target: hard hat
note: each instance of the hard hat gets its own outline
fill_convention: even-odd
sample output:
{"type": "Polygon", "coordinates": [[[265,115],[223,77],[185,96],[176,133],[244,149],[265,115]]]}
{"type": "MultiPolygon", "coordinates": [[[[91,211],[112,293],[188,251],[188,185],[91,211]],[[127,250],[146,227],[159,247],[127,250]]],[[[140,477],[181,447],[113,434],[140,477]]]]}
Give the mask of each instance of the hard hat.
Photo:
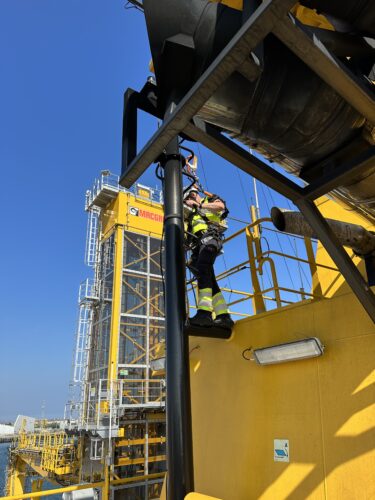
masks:
{"type": "Polygon", "coordinates": [[[188,189],[187,190],[184,194],[183,197],[184,200],[188,198],[192,192],[194,192],[198,194],[199,192],[198,188],[194,186],[188,189]]]}

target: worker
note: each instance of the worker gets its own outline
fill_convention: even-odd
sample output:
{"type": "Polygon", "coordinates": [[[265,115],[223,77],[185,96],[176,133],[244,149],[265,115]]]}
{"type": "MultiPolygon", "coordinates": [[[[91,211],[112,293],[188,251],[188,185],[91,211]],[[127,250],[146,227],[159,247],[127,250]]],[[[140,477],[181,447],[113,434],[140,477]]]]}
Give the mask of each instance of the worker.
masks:
{"type": "Polygon", "coordinates": [[[184,204],[188,209],[185,218],[189,245],[192,252],[189,267],[196,276],[198,284],[198,301],[197,314],[188,321],[194,326],[207,327],[213,326],[231,329],[234,323],[230,316],[226,302],[216,280],[214,269],[214,263],[222,248],[223,222],[228,213],[225,202],[218,195],[213,195],[202,198],[197,187],[193,186],[184,193],[184,204]],[[213,320],[212,313],[216,316],[213,320]]]}

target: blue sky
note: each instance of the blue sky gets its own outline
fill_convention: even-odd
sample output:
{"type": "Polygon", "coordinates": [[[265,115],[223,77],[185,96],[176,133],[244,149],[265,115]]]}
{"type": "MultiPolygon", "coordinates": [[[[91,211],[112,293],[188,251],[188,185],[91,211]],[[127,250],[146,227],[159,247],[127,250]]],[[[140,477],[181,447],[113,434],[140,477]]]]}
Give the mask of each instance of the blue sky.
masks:
{"type": "MultiPolygon", "coordinates": [[[[2,244],[0,248],[1,283],[0,290],[0,421],[12,419],[19,413],[40,417],[44,401],[46,417],[61,417],[68,392],[74,335],[77,317],[77,295],[79,283],[90,273],[83,263],[86,228],[86,215],[84,211],[84,193],[102,169],[108,169],[117,174],[120,170],[123,91],[128,87],[141,88],[148,74],[149,50],[143,15],[137,11],[125,9],[125,0],[2,0],[0,6],[0,53],[2,73],[0,81],[0,163],[2,182],[2,244]]],[[[227,201],[233,217],[249,219],[247,206],[253,195],[251,179],[200,147],[200,158],[210,191],[220,193],[227,201]]],[[[139,143],[144,143],[157,127],[152,119],[143,119],[139,143]]],[[[267,204],[272,206],[271,194],[260,187],[262,217],[267,215],[267,204]]],[[[245,245],[227,256],[230,262],[246,257],[245,245]]],[[[156,186],[152,167],[142,179],[143,183],[156,186]]],[[[274,200],[284,206],[277,194],[273,194],[274,200]]],[[[240,227],[232,221],[232,229],[240,227]]],[[[201,181],[206,180],[201,169],[201,181]]],[[[269,232],[269,241],[275,237],[269,232]]]]}

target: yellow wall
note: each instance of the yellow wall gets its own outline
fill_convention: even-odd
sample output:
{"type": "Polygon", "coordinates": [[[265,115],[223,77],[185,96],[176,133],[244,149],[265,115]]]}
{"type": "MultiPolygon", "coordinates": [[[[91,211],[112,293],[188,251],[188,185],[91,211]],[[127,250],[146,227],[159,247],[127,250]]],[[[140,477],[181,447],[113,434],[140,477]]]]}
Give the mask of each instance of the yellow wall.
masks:
{"type": "Polygon", "coordinates": [[[108,205],[103,211],[102,216],[102,232],[104,237],[109,234],[116,224],[121,224],[128,230],[144,234],[151,234],[161,236],[163,228],[163,206],[157,203],[137,197],[131,193],[126,193],[120,192],[115,200],[108,205]],[[132,213],[138,213],[138,215],[132,215],[132,213]]]}
{"type": "Polygon", "coordinates": [[[375,328],[365,312],[350,292],[327,300],[300,303],[269,313],[265,313],[236,323],[234,335],[230,341],[196,338],[190,339],[192,375],[191,379],[194,440],[195,490],[224,500],[279,499],[328,499],[346,500],[375,498],[375,478],[373,473],[375,464],[375,389],[375,328]],[[309,336],[317,336],[326,347],[325,354],[319,358],[269,366],[261,366],[242,358],[242,351],[251,346],[255,348],[301,339],[309,336]],[[290,439],[290,463],[273,462],[273,439],[290,439]]]}
{"type": "MultiPolygon", "coordinates": [[[[357,300],[342,281],[332,283],[332,272],[318,271],[324,291],[331,287],[333,298],[314,302],[307,301],[237,322],[234,335],[230,341],[190,338],[195,482],[195,491],[225,500],[280,499],[369,499],[375,497],[375,480],[373,474],[375,462],[375,436],[373,427],[375,420],[375,373],[374,369],[375,349],[375,328],[357,300]],[[261,347],[303,338],[316,335],[326,346],[326,352],[321,358],[265,367],[243,359],[242,352],[249,347],[261,347]],[[290,463],[273,462],[273,439],[290,439],[290,463]]],[[[162,231],[162,206],[139,199],[128,193],[121,193],[103,213],[103,234],[110,234],[116,224],[139,233],[160,235],[162,231]],[[130,208],[136,208],[153,214],[154,220],[138,215],[131,215],[130,208]]],[[[320,208],[325,216],[364,224],[363,220],[353,220],[352,214],[321,199],[320,208]]],[[[317,261],[327,264],[331,261],[324,250],[319,246],[317,261]]]]}

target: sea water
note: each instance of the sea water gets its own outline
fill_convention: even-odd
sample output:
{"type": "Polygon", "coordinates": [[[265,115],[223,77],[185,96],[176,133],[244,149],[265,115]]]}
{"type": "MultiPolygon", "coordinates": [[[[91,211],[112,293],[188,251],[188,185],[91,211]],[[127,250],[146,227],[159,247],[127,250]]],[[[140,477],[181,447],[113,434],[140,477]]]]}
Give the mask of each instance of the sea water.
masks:
{"type": "Polygon", "coordinates": [[[2,496],[6,493],[4,491],[5,485],[5,479],[6,469],[8,454],[9,443],[0,443],[0,496],[2,496]]]}

